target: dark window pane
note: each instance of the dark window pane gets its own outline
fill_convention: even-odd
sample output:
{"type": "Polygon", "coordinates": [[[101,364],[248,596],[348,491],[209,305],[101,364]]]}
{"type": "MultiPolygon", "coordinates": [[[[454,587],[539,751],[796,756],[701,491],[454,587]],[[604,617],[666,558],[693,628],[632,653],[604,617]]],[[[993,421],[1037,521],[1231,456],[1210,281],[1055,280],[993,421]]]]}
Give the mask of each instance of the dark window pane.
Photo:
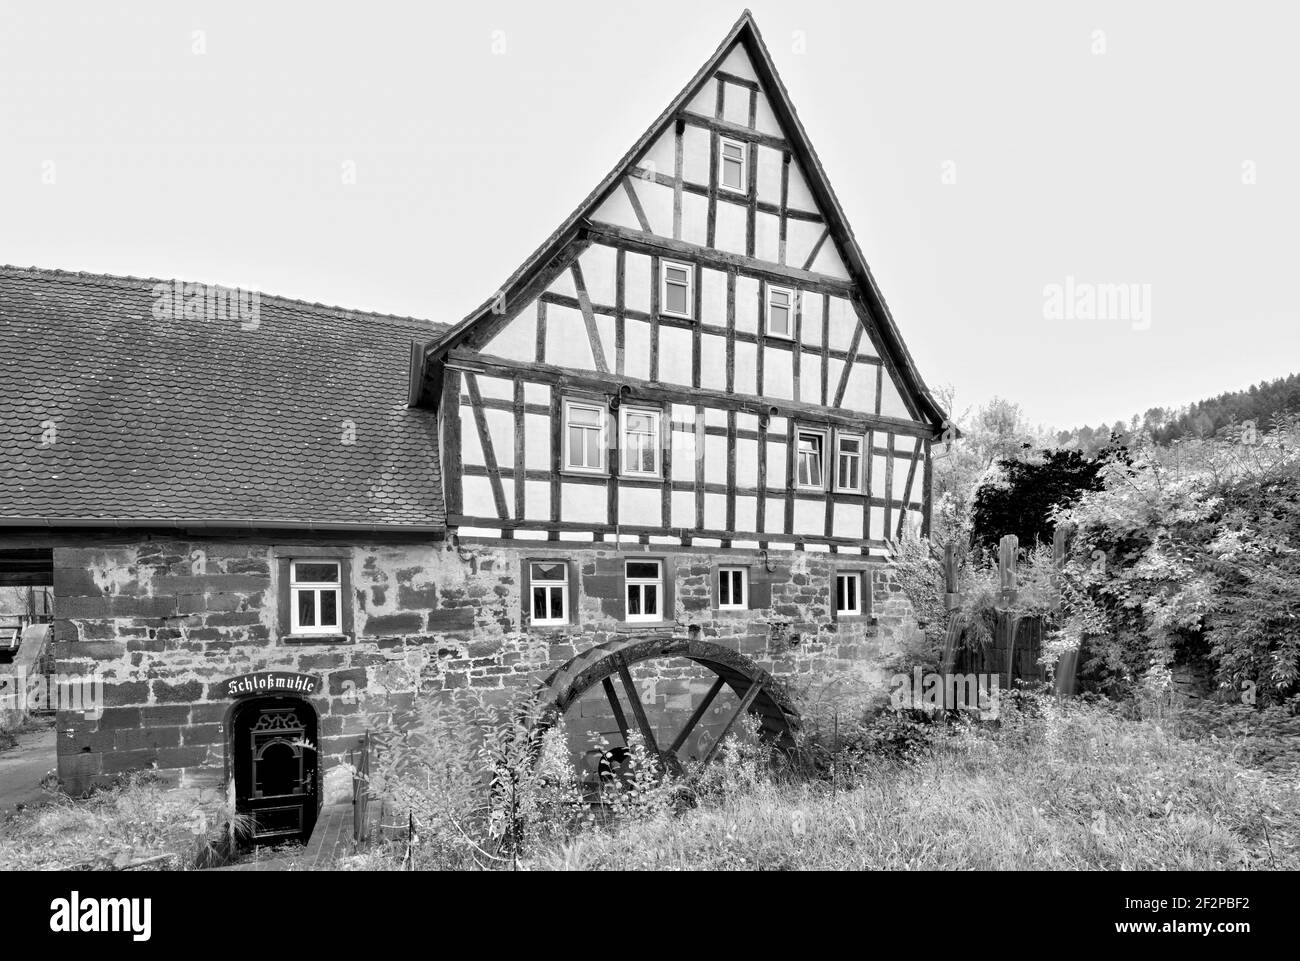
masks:
{"type": "Polygon", "coordinates": [[[729,572],[722,572],[720,577],[719,590],[719,600],[720,604],[727,605],[731,603],[731,580],[729,572]]]}
{"type": "Polygon", "coordinates": [[[564,592],[562,588],[554,587],[550,589],[551,619],[556,620],[562,620],[565,615],[563,607],[564,592]]]}
{"type": "Polygon", "coordinates": [[[337,583],[339,578],[338,563],[295,563],[294,568],[295,580],[299,582],[314,582],[337,583]]]}
{"type": "Polygon", "coordinates": [[[658,588],[654,585],[646,585],[643,587],[644,595],[644,613],[648,615],[653,615],[658,613],[658,588]]]}
{"type": "Polygon", "coordinates": [[[841,611],[845,610],[844,579],[840,577],[836,577],[836,607],[837,611],[841,611]]]}
{"type": "Polygon", "coordinates": [[[315,605],[315,592],[306,590],[298,592],[298,626],[307,627],[316,626],[315,605]]]}
{"type": "Polygon", "coordinates": [[[546,588],[534,588],[532,592],[532,616],[536,619],[545,619],[547,615],[546,588]]]}
{"type": "Polygon", "coordinates": [[[627,589],[627,602],[628,606],[627,611],[627,615],[635,615],[641,613],[640,595],[640,588],[635,585],[629,585],[627,589]]]}
{"type": "Polygon", "coordinates": [[[630,578],[657,578],[659,575],[659,566],[658,562],[634,562],[628,561],[626,568],[626,575],[630,578]]]}
{"type": "Polygon", "coordinates": [[[687,301],[687,287],[670,283],[666,290],[666,309],[671,312],[681,314],[688,314],[687,301]]]}
{"type": "Polygon", "coordinates": [[[338,623],[337,611],[338,595],[336,591],[321,591],[320,595],[321,615],[320,621],[321,625],[333,626],[338,623]]]}

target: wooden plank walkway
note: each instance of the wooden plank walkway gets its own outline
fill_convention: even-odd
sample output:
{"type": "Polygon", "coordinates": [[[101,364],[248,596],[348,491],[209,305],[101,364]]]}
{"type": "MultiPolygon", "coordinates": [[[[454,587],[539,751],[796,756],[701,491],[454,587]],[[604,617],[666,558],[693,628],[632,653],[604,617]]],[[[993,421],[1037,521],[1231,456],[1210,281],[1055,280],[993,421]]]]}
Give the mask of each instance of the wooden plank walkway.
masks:
{"type": "Polygon", "coordinates": [[[353,805],[349,802],[325,807],[320,812],[308,842],[301,854],[251,861],[210,869],[221,871],[258,871],[313,870],[327,869],[337,858],[351,855],[354,851],[352,834],[353,828],[353,805]]]}

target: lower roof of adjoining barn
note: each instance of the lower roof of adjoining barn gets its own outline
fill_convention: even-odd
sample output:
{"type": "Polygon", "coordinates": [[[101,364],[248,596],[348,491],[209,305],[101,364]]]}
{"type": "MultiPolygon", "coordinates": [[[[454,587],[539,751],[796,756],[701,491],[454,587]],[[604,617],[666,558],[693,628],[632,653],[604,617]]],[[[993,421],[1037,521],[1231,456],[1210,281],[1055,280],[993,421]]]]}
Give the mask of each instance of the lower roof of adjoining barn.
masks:
{"type": "Polygon", "coordinates": [[[445,326],[411,318],[367,313],[260,295],[255,320],[234,316],[187,319],[160,299],[163,281],[0,266],[0,526],[183,526],[440,531],[445,523],[434,413],[407,406],[407,380],[412,342],[438,336],[445,326]]]}

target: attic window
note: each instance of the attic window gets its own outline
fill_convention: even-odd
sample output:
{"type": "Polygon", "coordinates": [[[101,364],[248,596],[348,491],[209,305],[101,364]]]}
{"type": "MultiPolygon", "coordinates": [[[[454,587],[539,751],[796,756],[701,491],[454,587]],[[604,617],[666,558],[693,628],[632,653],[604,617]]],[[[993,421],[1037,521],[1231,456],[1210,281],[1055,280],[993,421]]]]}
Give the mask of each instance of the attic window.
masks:
{"type": "Polygon", "coordinates": [[[793,316],[794,292],[787,288],[768,286],[767,291],[767,320],[766,331],[768,335],[786,338],[793,338],[793,316]]]}
{"type": "Polygon", "coordinates": [[[686,318],[692,318],[694,268],[690,265],[676,262],[664,261],[661,265],[661,298],[660,313],[686,318]]]}
{"type": "Polygon", "coordinates": [[[721,139],[720,168],[720,183],[723,188],[741,192],[747,192],[746,177],[746,150],[744,144],[737,141],[721,139]]]}

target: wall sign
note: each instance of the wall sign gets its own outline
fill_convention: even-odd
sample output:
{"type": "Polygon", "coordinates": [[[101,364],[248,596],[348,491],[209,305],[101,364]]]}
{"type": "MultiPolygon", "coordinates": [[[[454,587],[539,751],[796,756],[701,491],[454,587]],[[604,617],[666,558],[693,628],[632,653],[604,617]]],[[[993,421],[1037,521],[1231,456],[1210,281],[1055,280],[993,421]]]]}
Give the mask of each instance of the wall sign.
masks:
{"type": "Polygon", "coordinates": [[[223,683],[223,690],[226,697],[232,698],[249,695],[287,693],[309,696],[319,694],[321,687],[321,678],[316,675],[288,672],[269,671],[246,674],[229,679],[223,683]]]}

